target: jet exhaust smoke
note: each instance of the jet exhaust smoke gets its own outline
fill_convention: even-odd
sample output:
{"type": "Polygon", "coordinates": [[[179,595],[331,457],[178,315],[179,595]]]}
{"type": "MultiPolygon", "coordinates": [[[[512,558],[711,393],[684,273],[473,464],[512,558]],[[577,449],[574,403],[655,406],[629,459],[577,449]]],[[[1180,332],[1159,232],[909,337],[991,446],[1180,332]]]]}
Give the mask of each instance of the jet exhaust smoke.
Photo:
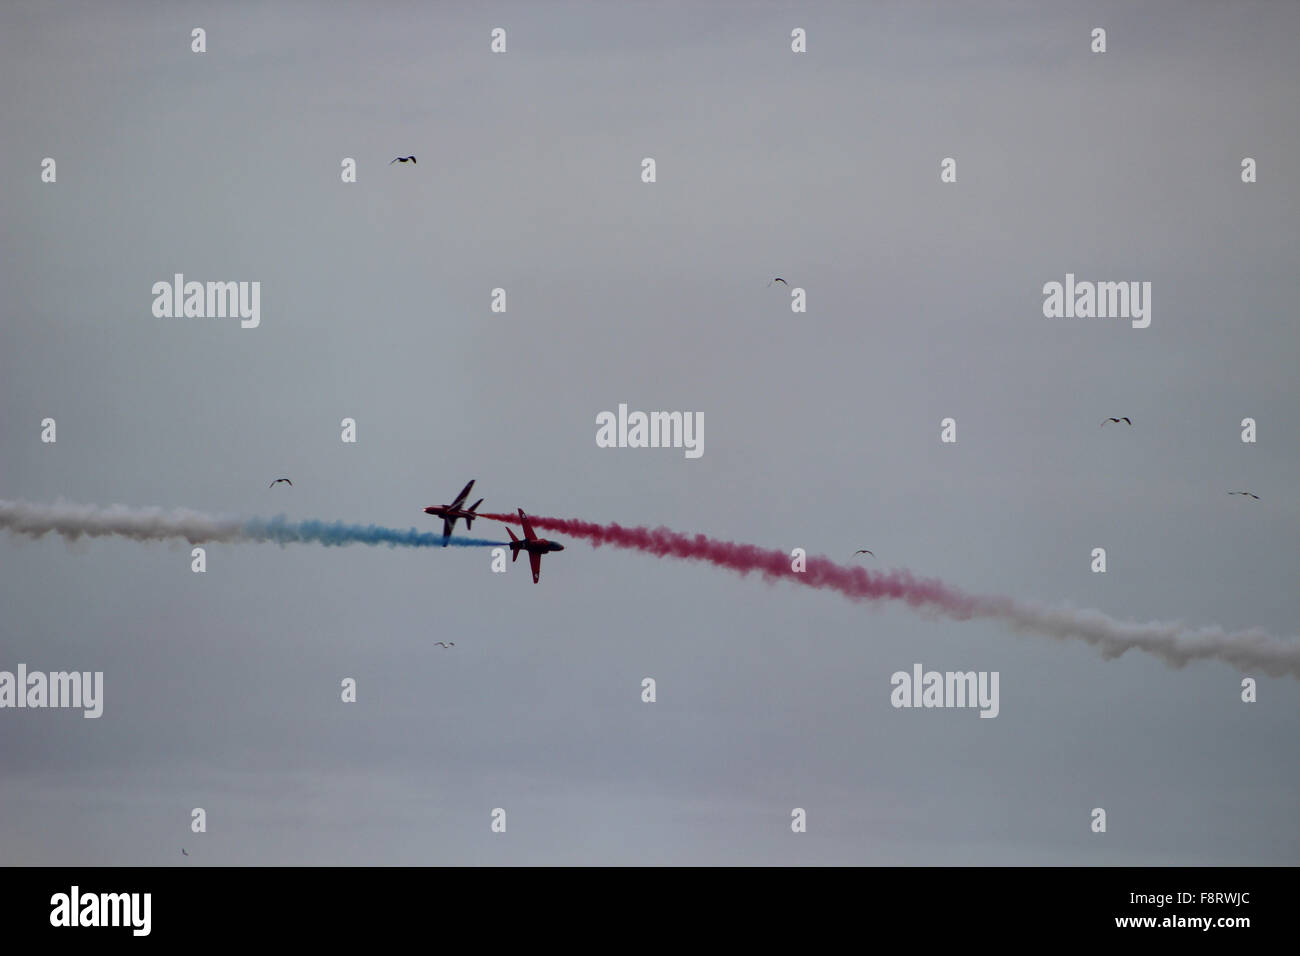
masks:
{"type": "MultiPolygon", "coordinates": [[[[1300,641],[1280,639],[1258,629],[1230,633],[1219,627],[1191,628],[1179,623],[1119,621],[1099,611],[1047,606],[1005,597],[967,594],[936,579],[919,578],[906,570],[872,571],[860,566],[844,566],[822,557],[808,557],[805,572],[793,572],[786,552],[658,528],[632,527],[529,515],[533,527],[586,539],[596,546],[609,545],[665,557],[702,561],[745,575],[755,571],[767,580],[781,579],[863,601],[894,600],[960,620],[976,618],[1000,620],[1014,630],[1084,641],[1098,648],[1109,659],[1136,648],[1179,668],[1192,660],[1217,659],[1244,670],[1257,668],[1271,675],[1300,678],[1300,641]]],[[[290,521],[284,517],[243,519],[220,518],[185,509],[107,507],[63,503],[40,505],[0,500],[0,529],[35,539],[53,533],[72,541],[85,537],[123,537],[139,541],[240,542],[313,543],[329,546],[356,544],[433,548],[443,546],[442,534],[318,520],[290,521]]],[[[508,547],[508,543],[483,539],[451,537],[447,544],[457,547],[508,547]]],[[[480,517],[519,525],[518,515],[483,513],[480,517]]]]}
{"type": "MultiPolygon", "coordinates": [[[[1099,611],[1046,606],[1005,597],[970,595],[935,579],[918,578],[906,570],[872,571],[860,566],[843,566],[826,558],[808,557],[805,572],[793,572],[789,555],[782,551],[714,539],[702,534],[686,535],[663,528],[634,527],[527,515],[534,528],[584,538],[596,546],[609,545],[665,557],[702,561],[745,575],[755,571],[768,580],[782,579],[820,590],[833,590],[855,601],[900,600],[916,608],[936,611],[958,621],[976,618],[1000,620],[1015,630],[1084,641],[1097,647],[1108,660],[1135,648],[1157,657],[1178,668],[1193,660],[1216,659],[1242,669],[1258,668],[1273,676],[1300,678],[1300,641],[1279,639],[1259,629],[1231,633],[1217,627],[1194,629],[1178,623],[1139,623],[1116,620],[1099,611]]],[[[482,517],[519,524],[517,515],[484,513],[482,517]]]]}
{"type": "MultiPolygon", "coordinates": [[[[71,541],[86,537],[123,537],[138,541],[159,541],[182,539],[190,543],[241,542],[314,543],[329,546],[356,544],[429,548],[444,546],[441,533],[421,532],[414,528],[405,531],[378,526],[313,520],[291,521],[284,517],[243,519],[219,518],[186,509],[130,508],[118,504],[107,508],[73,504],[38,505],[0,500],[0,529],[36,539],[53,532],[71,541]]],[[[481,547],[506,546],[504,542],[473,538],[451,537],[446,544],[456,547],[481,547]]]]}

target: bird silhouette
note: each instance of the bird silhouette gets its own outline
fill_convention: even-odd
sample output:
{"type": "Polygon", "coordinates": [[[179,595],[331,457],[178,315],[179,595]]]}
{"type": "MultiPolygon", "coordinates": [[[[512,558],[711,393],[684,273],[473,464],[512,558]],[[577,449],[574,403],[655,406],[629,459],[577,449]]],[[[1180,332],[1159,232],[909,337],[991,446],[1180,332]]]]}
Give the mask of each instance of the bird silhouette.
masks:
{"type": "Polygon", "coordinates": [[[1256,494],[1249,492],[1241,491],[1236,492],[1228,492],[1229,495],[1239,495],[1248,496],[1256,500],[1260,500],[1260,496],[1256,494]]]}
{"type": "Polygon", "coordinates": [[[189,856],[188,852],[183,848],[182,849],[182,854],[185,856],[189,856]]]}
{"type": "Polygon", "coordinates": [[[418,164],[414,155],[404,157],[398,157],[391,161],[390,160],[390,165],[398,162],[405,163],[409,161],[414,164],[418,164]]]}
{"type": "Polygon", "coordinates": [[[455,642],[448,643],[439,641],[441,642],[435,642],[435,646],[440,646],[444,648],[447,648],[455,646],[455,642]]]}
{"type": "Polygon", "coordinates": [[[273,481],[268,487],[269,488],[273,487],[276,484],[281,482],[286,483],[292,487],[292,481],[287,478],[281,478],[273,481]]]}
{"type": "Polygon", "coordinates": [[[854,553],[854,557],[859,554],[868,554],[875,558],[874,552],[864,549],[860,549],[854,553]]]}
{"type": "Polygon", "coordinates": [[[779,282],[788,286],[788,282],[782,278],[776,277],[768,283],[769,287],[774,283],[779,282]]]}
{"type": "Polygon", "coordinates": [[[1131,420],[1126,415],[1125,417],[1117,418],[1111,417],[1106,419],[1101,423],[1102,427],[1109,422],[1118,423],[1122,421],[1132,426],[1131,420]]]}

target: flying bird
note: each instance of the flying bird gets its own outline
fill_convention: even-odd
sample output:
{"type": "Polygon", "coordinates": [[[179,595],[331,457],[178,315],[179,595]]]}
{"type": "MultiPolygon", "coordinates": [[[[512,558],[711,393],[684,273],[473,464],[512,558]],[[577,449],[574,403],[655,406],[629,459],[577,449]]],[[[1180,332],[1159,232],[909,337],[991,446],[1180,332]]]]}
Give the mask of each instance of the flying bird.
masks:
{"type": "Polygon", "coordinates": [[[1101,424],[1102,428],[1108,422],[1118,423],[1122,421],[1132,426],[1131,420],[1127,417],[1116,418],[1111,417],[1104,420],[1101,424]]]}
{"type": "Polygon", "coordinates": [[[854,553],[854,557],[859,554],[868,554],[875,558],[874,552],[864,549],[860,549],[854,553]]]}
{"type": "Polygon", "coordinates": [[[440,646],[444,648],[455,646],[455,643],[453,642],[448,643],[439,641],[441,642],[435,642],[435,646],[440,646]]]}
{"type": "Polygon", "coordinates": [[[182,854],[185,856],[189,856],[188,852],[183,848],[182,849],[182,854]]]}
{"type": "Polygon", "coordinates": [[[782,278],[777,277],[769,282],[769,287],[774,283],[779,282],[788,286],[788,282],[782,278]]]}
{"type": "Polygon", "coordinates": [[[390,165],[398,162],[405,163],[409,161],[414,164],[418,164],[414,155],[404,157],[398,157],[391,161],[390,160],[390,165]]]}
{"type": "Polygon", "coordinates": [[[287,478],[281,478],[273,481],[268,487],[271,488],[276,484],[282,482],[292,486],[292,481],[287,478]]]}
{"type": "Polygon", "coordinates": [[[1239,495],[1248,496],[1256,500],[1260,500],[1260,497],[1256,494],[1249,492],[1239,491],[1237,492],[1228,492],[1228,494],[1233,495],[1239,495]]]}

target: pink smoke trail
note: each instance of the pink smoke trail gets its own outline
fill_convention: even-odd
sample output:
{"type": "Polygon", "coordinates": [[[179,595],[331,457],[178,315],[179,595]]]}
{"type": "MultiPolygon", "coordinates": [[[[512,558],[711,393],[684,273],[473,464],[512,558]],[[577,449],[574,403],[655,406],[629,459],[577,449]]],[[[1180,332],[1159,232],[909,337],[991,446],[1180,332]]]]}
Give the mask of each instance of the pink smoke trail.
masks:
{"type": "MultiPolygon", "coordinates": [[[[1098,648],[1105,658],[1116,657],[1131,649],[1142,650],[1178,668],[1196,659],[1218,659],[1244,670],[1258,668],[1274,676],[1287,675],[1300,680],[1300,641],[1279,639],[1257,629],[1231,633],[1217,627],[1193,629],[1178,623],[1152,622],[1145,624],[1117,620],[1095,610],[1050,607],[999,596],[971,595],[933,578],[918,578],[907,570],[871,571],[864,567],[842,565],[823,557],[807,557],[804,572],[793,571],[791,555],[782,551],[715,539],[702,534],[687,535],[664,528],[635,527],[528,515],[535,530],[561,533],[588,540],[596,547],[604,545],[640,551],[656,556],[701,561],[744,575],[757,571],[767,580],[781,579],[819,590],[831,590],[858,601],[900,600],[915,608],[932,610],[956,620],[980,618],[1001,620],[1015,630],[1084,641],[1098,648]]],[[[519,524],[518,515],[484,513],[483,518],[519,524]]]]}

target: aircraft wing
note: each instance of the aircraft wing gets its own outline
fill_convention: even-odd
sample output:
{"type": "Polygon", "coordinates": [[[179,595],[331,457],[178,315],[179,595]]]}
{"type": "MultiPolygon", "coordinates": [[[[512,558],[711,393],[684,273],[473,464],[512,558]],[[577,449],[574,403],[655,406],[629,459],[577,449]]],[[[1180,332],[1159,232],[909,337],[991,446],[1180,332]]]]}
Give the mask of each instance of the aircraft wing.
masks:
{"type": "Polygon", "coordinates": [[[471,480],[462,490],[449,507],[453,509],[459,509],[466,499],[476,480],[471,480]]]}
{"type": "Polygon", "coordinates": [[[530,560],[534,583],[538,583],[540,575],[541,554],[537,552],[530,552],[530,560]]]}
{"type": "Polygon", "coordinates": [[[537,537],[526,515],[520,508],[519,513],[521,520],[522,526],[526,540],[536,540],[537,537]]]}
{"type": "Polygon", "coordinates": [[[446,545],[447,539],[449,539],[453,532],[454,526],[454,519],[450,518],[444,517],[444,528],[443,532],[444,542],[444,548],[446,545]]]}

